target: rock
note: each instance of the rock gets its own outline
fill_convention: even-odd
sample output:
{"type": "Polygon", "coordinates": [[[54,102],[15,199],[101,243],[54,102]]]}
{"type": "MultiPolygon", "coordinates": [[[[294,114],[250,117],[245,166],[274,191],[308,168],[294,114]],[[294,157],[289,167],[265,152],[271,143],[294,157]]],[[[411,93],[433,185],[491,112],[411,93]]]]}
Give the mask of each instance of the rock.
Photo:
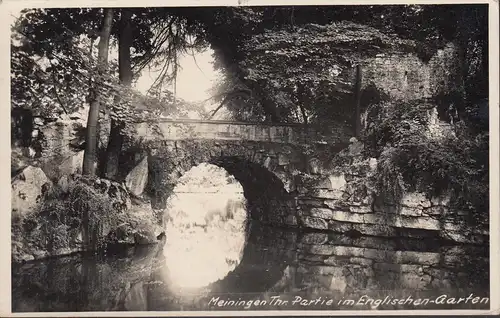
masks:
{"type": "Polygon", "coordinates": [[[441,260],[441,255],[438,253],[425,252],[403,251],[396,251],[394,257],[394,261],[399,264],[412,264],[427,265],[431,266],[439,264],[441,260]]]}
{"type": "Polygon", "coordinates": [[[330,179],[327,177],[318,181],[317,185],[314,187],[318,189],[323,189],[330,190],[332,189],[332,185],[330,179]]]}
{"type": "Polygon", "coordinates": [[[113,229],[108,233],[107,237],[107,241],[108,243],[117,244],[134,244],[135,240],[133,234],[131,234],[131,230],[129,224],[125,223],[120,225],[115,229],[113,229]]]}
{"type": "Polygon", "coordinates": [[[95,189],[99,193],[108,197],[109,201],[112,205],[114,209],[121,213],[125,211],[131,207],[131,201],[129,193],[125,186],[117,182],[101,178],[77,175],[73,175],[74,183],[80,183],[85,184],[95,189]]]}
{"type": "Polygon", "coordinates": [[[323,207],[324,205],[323,200],[319,199],[301,198],[299,198],[299,204],[300,206],[317,207],[323,207]]]}
{"type": "Polygon", "coordinates": [[[397,227],[406,228],[420,229],[433,230],[441,230],[441,223],[437,220],[432,218],[422,217],[414,217],[396,216],[393,221],[393,226],[397,227]]]}
{"type": "Polygon", "coordinates": [[[451,196],[449,194],[438,197],[431,198],[431,202],[432,206],[448,206],[450,203],[451,196]]]}
{"type": "Polygon", "coordinates": [[[25,156],[25,149],[18,147],[13,146],[11,150],[11,174],[12,174],[16,173],[22,169],[23,169],[29,165],[27,156],[25,156]]]}
{"type": "Polygon", "coordinates": [[[46,251],[34,251],[33,254],[34,258],[37,259],[41,259],[45,258],[50,254],[46,251]]]}
{"type": "Polygon", "coordinates": [[[268,157],[265,158],[263,165],[265,168],[269,168],[271,166],[272,158],[268,156],[268,157]]]}
{"type": "Polygon", "coordinates": [[[64,159],[60,165],[59,169],[59,173],[63,175],[80,174],[82,171],[83,163],[84,151],[82,150],[74,155],[64,159]]]}
{"type": "Polygon", "coordinates": [[[400,215],[411,216],[417,216],[417,217],[422,215],[422,210],[418,208],[412,207],[402,206],[399,213],[400,215]]]}
{"type": "Polygon", "coordinates": [[[348,260],[353,264],[357,264],[365,266],[370,266],[372,265],[374,261],[371,259],[369,259],[361,257],[352,257],[348,260]]]}
{"type": "Polygon", "coordinates": [[[301,243],[306,244],[314,244],[319,245],[326,244],[328,241],[328,234],[324,233],[305,233],[301,239],[301,243]]]}
{"type": "Polygon", "coordinates": [[[304,227],[316,229],[327,230],[328,228],[328,223],[323,219],[315,217],[309,217],[305,216],[307,217],[302,217],[301,220],[303,224],[304,227]]]}
{"type": "Polygon", "coordinates": [[[371,213],[373,212],[371,208],[371,206],[350,206],[349,209],[350,212],[355,213],[371,213]]]}
{"type": "Polygon", "coordinates": [[[353,157],[357,157],[361,156],[363,151],[364,147],[363,143],[359,142],[360,141],[355,140],[348,146],[349,155],[353,157]]]}
{"type": "Polygon", "coordinates": [[[287,155],[283,154],[278,154],[278,165],[286,165],[290,163],[290,161],[287,155]]]}
{"type": "Polygon", "coordinates": [[[52,184],[43,171],[40,168],[29,166],[22,170],[19,174],[14,177],[11,183],[11,207],[13,215],[24,216],[33,212],[40,201],[43,195],[44,190],[48,189],[52,184]]]}
{"type": "Polygon", "coordinates": [[[116,229],[110,229],[110,234],[108,234],[108,239],[110,243],[147,245],[146,244],[158,244],[158,236],[163,230],[162,226],[158,225],[156,216],[150,204],[143,203],[145,204],[134,205],[121,216],[122,223],[116,229]]]}
{"type": "Polygon", "coordinates": [[[328,223],[328,230],[339,233],[344,233],[349,231],[352,230],[353,224],[351,223],[345,223],[333,221],[328,223]]]}
{"type": "Polygon", "coordinates": [[[308,167],[311,174],[319,174],[323,171],[320,160],[316,159],[317,158],[313,158],[308,161],[308,167]]]}
{"type": "Polygon", "coordinates": [[[83,242],[83,236],[81,230],[74,238],[73,243],[76,245],[82,244],[83,242]]]}
{"type": "Polygon", "coordinates": [[[30,261],[35,260],[35,257],[33,255],[25,254],[21,256],[20,257],[20,262],[26,262],[30,261]]]}
{"type": "Polygon", "coordinates": [[[67,193],[69,191],[69,187],[70,181],[68,176],[66,175],[64,175],[59,179],[58,184],[58,185],[63,192],[63,193],[67,193]]]}
{"type": "Polygon", "coordinates": [[[44,119],[40,117],[34,117],[34,125],[41,126],[44,124],[44,119]]]}
{"type": "Polygon", "coordinates": [[[304,251],[310,254],[320,255],[327,256],[335,255],[335,246],[331,245],[307,245],[303,247],[303,251],[304,251]]]}
{"type": "Polygon", "coordinates": [[[427,199],[426,195],[422,193],[418,193],[417,192],[413,193],[406,193],[401,200],[401,205],[404,206],[414,208],[428,208],[432,205],[429,199],[427,199]]]}
{"type": "Polygon", "coordinates": [[[52,256],[58,256],[69,255],[74,253],[81,252],[81,249],[77,248],[74,248],[65,247],[57,249],[56,250],[52,252],[52,256]]]}
{"type": "Polygon", "coordinates": [[[334,211],[332,216],[331,219],[334,220],[343,222],[358,223],[374,223],[367,219],[368,215],[366,216],[363,214],[354,213],[343,211],[334,211]]]}
{"type": "Polygon", "coordinates": [[[148,158],[144,157],[138,165],[132,169],[125,179],[126,187],[132,194],[136,196],[140,196],[143,192],[145,188],[148,178],[148,158]]]}
{"type": "MultiPolygon", "coordinates": [[[[59,170],[63,167],[62,163],[75,154],[70,148],[70,143],[73,137],[72,134],[72,127],[70,121],[64,121],[59,119],[59,120],[47,124],[40,128],[40,131],[43,136],[43,144],[41,166],[48,177],[52,180],[58,180],[63,173],[59,170]]],[[[64,166],[68,166],[66,162],[64,166]]]]}
{"type": "Polygon", "coordinates": [[[134,233],[134,243],[140,245],[154,244],[158,242],[157,237],[152,229],[149,231],[139,231],[134,233]]]}
{"type": "Polygon", "coordinates": [[[335,214],[334,211],[331,210],[327,208],[311,208],[309,214],[310,212],[310,216],[319,218],[324,219],[333,219],[335,214]]]}
{"type": "Polygon", "coordinates": [[[342,199],[342,197],[344,194],[344,192],[336,190],[329,190],[319,189],[314,192],[316,193],[311,194],[311,197],[325,199],[337,200],[342,199]]]}
{"type": "Polygon", "coordinates": [[[331,175],[329,178],[331,185],[331,189],[333,190],[342,191],[344,190],[346,185],[346,181],[344,176],[345,175],[341,174],[337,176],[335,175],[331,175]]]}

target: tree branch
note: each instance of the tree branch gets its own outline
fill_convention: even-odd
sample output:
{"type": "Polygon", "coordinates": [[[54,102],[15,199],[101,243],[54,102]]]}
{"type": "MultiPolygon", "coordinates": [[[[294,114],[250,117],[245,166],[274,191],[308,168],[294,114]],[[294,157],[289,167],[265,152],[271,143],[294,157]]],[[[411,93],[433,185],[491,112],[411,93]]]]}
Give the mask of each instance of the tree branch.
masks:
{"type": "MultiPolygon", "coordinates": [[[[56,85],[58,81],[57,80],[57,76],[56,78],[55,72],[51,71],[54,82],[54,87],[53,85],[54,92],[58,101],[62,108],[65,114],[68,114],[68,112],[58,93],[57,89],[57,85],[56,85]]],[[[53,66],[52,61],[49,60],[51,65],[53,66]]]]}
{"type": "Polygon", "coordinates": [[[209,118],[210,119],[212,119],[215,114],[228,102],[235,97],[244,95],[246,94],[251,96],[251,91],[247,89],[240,89],[227,93],[226,95],[220,104],[212,113],[209,118]]]}

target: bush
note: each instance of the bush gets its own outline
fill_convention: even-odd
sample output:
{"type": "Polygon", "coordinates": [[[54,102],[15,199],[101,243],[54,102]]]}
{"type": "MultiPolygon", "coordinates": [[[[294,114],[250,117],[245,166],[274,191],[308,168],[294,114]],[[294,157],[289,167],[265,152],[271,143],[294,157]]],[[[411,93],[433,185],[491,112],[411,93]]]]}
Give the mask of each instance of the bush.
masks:
{"type": "Polygon", "coordinates": [[[103,247],[105,237],[103,231],[116,225],[120,220],[109,198],[88,185],[80,182],[75,182],[70,184],[68,191],[64,192],[57,186],[52,187],[45,195],[37,210],[21,219],[13,220],[13,233],[15,232],[26,240],[28,244],[39,249],[51,252],[60,248],[76,248],[79,244],[78,236],[82,235],[85,241],[85,233],[89,236],[86,243],[88,249],[95,250],[103,247]]]}
{"type": "Polygon", "coordinates": [[[461,121],[453,126],[454,133],[437,140],[426,137],[426,112],[429,105],[413,103],[402,105],[396,108],[379,105],[371,109],[369,124],[365,136],[365,149],[369,156],[379,158],[376,179],[377,186],[382,194],[398,201],[404,192],[411,191],[425,192],[429,198],[446,194],[451,194],[451,204],[455,209],[469,212],[470,220],[477,223],[487,220],[489,211],[488,196],[489,189],[488,170],[488,133],[482,133],[476,134],[461,121]]]}

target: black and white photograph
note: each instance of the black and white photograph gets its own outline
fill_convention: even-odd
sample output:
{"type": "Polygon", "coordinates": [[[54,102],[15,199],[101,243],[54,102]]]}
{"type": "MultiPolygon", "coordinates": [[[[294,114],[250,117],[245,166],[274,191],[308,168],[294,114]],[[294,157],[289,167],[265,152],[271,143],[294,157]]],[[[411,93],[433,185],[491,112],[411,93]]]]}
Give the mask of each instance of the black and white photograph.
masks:
{"type": "Polygon", "coordinates": [[[153,312],[167,314],[197,312],[249,314],[268,311],[315,313],[394,311],[468,310],[472,313],[492,311],[490,252],[490,217],[493,211],[490,184],[491,145],[490,128],[491,72],[490,40],[498,31],[489,28],[493,5],[487,2],[444,4],[355,4],[252,5],[251,0],[218,5],[148,6],[146,1],[109,6],[31,7],[22,1],[8,10],[10,49],[10,147],[11,169],[10,219],[10,314],[32,313],[153,312]]]}

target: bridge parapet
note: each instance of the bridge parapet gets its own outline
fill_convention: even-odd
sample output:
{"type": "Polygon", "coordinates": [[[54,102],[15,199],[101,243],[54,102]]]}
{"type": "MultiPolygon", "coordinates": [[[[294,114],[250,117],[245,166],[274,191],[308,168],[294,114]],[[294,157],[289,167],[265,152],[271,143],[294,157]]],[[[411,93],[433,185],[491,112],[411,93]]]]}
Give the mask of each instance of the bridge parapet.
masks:
{"type": "Polygon", "coordinates": [[[273,124],[223,121],[180,119],[163,119],[153,122],[144,122],[136,124],[136,130],[138,135],[146,140],[155,140],[159,139],[170,140],[202,139],[219,140],[241,140],[261,142],[283,143],[294,144],[313,144],[322,143],[335,144],[347,142],[352,135],[345,127],[339,126],[331,130],[331,134],[325,135],[318,132],[314,126],[305,126],[301,124],[273,124]]]}

